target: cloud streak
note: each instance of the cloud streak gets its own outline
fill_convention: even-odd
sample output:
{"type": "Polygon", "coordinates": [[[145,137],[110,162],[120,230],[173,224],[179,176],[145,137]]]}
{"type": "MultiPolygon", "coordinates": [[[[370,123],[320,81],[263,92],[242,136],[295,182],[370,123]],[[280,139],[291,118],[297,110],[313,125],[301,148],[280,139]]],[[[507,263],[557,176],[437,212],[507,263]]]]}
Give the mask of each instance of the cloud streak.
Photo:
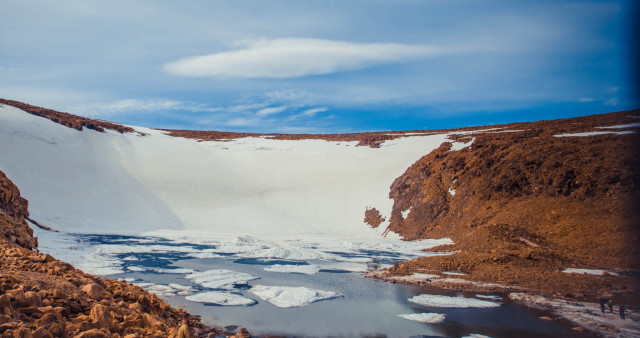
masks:
{"type": "Polygon", "coordinates": [[[178,76],[195,77],[229,77],[252,78],[293,78],[311,75],[319,75],[361,69],[383,64],[394,63],[417,58],[442,55],[453,51],[444,47],[390,43],[357,43],[322,39],[300,38],[284,38],[282,39],[260,40],[241,44],[245,48],[201,56],[188,57],[164,64],[163,69],[167,73],[178,76]]]}
{"type": "Polygon", "coordinates": [[[266,116],[279,113],[285,110],[286,110],[287,107],[283,106],[281,107],[275,107],[265,108],[260,110],[255,114],[258,116],[266,116]]]}

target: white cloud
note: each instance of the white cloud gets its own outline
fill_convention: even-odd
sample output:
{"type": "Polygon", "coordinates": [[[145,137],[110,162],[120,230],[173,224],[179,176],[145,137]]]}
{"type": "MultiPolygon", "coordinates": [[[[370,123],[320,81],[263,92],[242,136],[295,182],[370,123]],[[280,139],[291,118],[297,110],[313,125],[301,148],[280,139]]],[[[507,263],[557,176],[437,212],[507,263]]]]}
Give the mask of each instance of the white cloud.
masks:
{"type": "Polygon", "coordinates": [[[70,111],[82,114],[86,116],[112,114],[149,112],[178,110],[182,110],[194,112],[212,112],[219,111],[221,108],[213,108],[197,104],[179,101],[163,99],[148,99],[144,100],[136,99],[126,99],[108,103],[96,103],[77,105],[69,108],[70,111]]]}
{"type": "Polygon", "coordinates": [[[316,115],[317,113],[324,112],[328,110],[328,109],[323,107],[321,108],[315,108],[304,110],[301,114],[305,116],[312,117],[316,115]]]}
{"type": "Polygon", "coordinates": [[[260,110],[255,114],[258,116],[266,116],[282,112],[282,111],[286,110],[287,107],[283,106],[279,107],[273,107],[265,108],[260,110]]]}
{"type": "Polygon", "coordinates": [[[305,38],[282,38],[284,39],[261,40],[242,43],[245,48],[236,50],[200,56],[188,57],[165,64],[162,68],[171,75],[194,77],[231,77],[254,78],[292,78],[310,75],[318,75],[365,68],[381,64],[398,62],[413,58],[440,55],[451,51],[445,48],[421,45],[412,45],[392,43],[356,43],[341,41],[305,38]]]}

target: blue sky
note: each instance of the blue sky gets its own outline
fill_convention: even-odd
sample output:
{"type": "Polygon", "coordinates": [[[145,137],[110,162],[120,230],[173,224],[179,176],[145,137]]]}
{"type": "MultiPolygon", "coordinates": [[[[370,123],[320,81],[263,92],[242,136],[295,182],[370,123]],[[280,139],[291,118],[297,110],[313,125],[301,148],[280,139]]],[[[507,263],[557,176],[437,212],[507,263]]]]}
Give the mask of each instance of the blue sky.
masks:
{"type": "Polygon", "coordinates": [[[638,108],[637,83],[633,83],[631,21],[634,1],[561,1],[464,0],[382,1],[196,1],[182,2],[157,0],[137,1],[48,1],[0,0],[0,96],[95,118],[148,127],[263,132],[302,133],[429,129],[549,119],[638,108]]]}

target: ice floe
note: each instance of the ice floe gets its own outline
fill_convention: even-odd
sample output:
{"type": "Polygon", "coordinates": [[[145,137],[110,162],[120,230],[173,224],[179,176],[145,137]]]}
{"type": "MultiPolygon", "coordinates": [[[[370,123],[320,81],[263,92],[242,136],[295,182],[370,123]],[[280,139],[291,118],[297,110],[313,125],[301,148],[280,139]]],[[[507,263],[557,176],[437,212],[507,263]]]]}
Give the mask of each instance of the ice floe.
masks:
{"type": "Polygon", "coordinates": [[[218,289],[231,289],[238,285],[248,284],[248,282],[260,278],[248,274],[229,270],[217,269],[200,272],[195,272],[185,276],[185,278],[189,279],[194,283],[207,288],[218,289]]]}
{"type": "Polygon", "coordinates": [[[136,266],[129,266],[128,265],[127,270],[135,272],[142,272],[147,271],[147,269],[142,267],[136,266]]]}
{"type": "Polygon", "coordinates": [[[285,273],[298,273],[312,275],[317,273],[321,269],[315,265],[283,265],[275,264],[277,265],[272,265],[264,268],[265,271],[285,273]]]}
{"type": "Polygon", "coordinates": [[[439,295],[427,294],[422,294],[420,295],[409,298],[408,301],[421,305],[430,307],[453,308],[484,308],[499,307],[500,303],[490,301],[471,298],[439,295]]]}
{"type": "Polygon", "coordinates": [[[414,313],[412,314],[399,314],[398,316],[409,320],[421,322],[426,323],[440,323],[444,321],[446,316],[445,314],[433,313],[414,313]]]}
{"type": "Polygon", "coordinates": [[[254,300],[237,294],[232,293],[217,291],[208,291],[191,295],[186,297],[187,300],[195,302],[215,304],[225,306],[247,306],[252,305],[258,303],[254,300]]]}
{"type": "Polygon", "coordinates": [[[153,271],[158,273],[165,274],[191,274],[196,272],[195,270],[188,268],[154,268],[153,271]]]}
{"type": "Polygon", "coordinates": [[[319,290],[301,287],[275,286],[255,285],[249,291],[262,299],[268,301],[274,305],[281,308],[300,307],[308,305],[313,302],[341,297],[341,294],[330,291],[319,290]]]}

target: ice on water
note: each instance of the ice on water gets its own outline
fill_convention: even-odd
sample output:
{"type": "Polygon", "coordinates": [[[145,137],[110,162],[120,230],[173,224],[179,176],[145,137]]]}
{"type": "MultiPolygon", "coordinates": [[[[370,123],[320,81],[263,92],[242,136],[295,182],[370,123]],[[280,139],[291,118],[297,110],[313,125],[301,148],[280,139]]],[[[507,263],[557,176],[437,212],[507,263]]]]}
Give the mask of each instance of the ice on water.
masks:
{"type": "Polygon", "coordinates": [[[300,307],[308,305],[313,302],[335,298],[341,296],[339,293],[328,291],[312,289],[304,287],[272,286],[256,285],[250,289],[250,292],[262,299],[268,301],[274,305],[281,308],[300,307]]]}
{"type": "Polygon", "coordinates": [[[426,323],[440,323],[444,321],[446,316],[445,314],[433,313],[415,313],[411,314],[399,314],[398,316],[409,320],[426,323]]]}
{"type": "Polygon", "coordinates": [[[227,306],[247,306],[252,305],[258,303],[254,300],[237,294],[227,292],[217,291],[208,291],[191,295],[186,297],[187,300],[194,302],[214,304],[218,305],[227,306]]]}
{"type": "Polygon", "coordinates": [[[422,294],[408,299],[411,302],[428,307],[451,308],[484,308],[499,307],[500,303],[472,298],[449,296],[426,294],[422,294]]]}
{"type": "Polygon", "coordinates": [[[206,288],[217,289],[232,289],[236,286],[246,284],[250,281],[260,278],[249,274],[223,269],[215,269],[202,272],[196,272],[186,275],[185,278],[189,279],[194,283],[206,288]]]}
{"type": "Polygon", "coordinates": [[[264,268],[265,271],[285,273],[298,273],[312,275],[318,273],[320,269],[320,267],[316,265],[292,265],[288,264],[284,265],[279,264],[275,264],[264,268]]]}

